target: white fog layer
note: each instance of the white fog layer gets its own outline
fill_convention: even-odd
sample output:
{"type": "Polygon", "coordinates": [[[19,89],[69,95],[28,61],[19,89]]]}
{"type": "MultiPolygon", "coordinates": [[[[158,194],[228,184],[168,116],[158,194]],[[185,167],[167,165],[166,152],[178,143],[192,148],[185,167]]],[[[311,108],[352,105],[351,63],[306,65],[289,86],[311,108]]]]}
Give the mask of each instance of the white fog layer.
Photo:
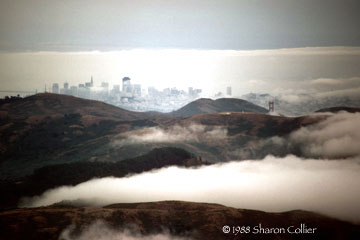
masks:
{"type": "Polygon", "coordinates": [[[227,137],[227,129],[221,126],[209,127],[199,124],[193,124],[187,127],[176,125],[171,127],[165,130],[159,127],[151,127],[138,130],[130,131],[123,134],[124,139],[114,141],[113,145],[123,146],[123,145],[143,143],[159,143],[164,142],[169,143],[192,142],[203,142],[209,140],[219,140],[223,139],[227,137]]]}
{"type": "Polygon", "coordinates": [[[290,155],[283,158],[269,156],[260,161],[250,161],[232,162],[203,167],[196,169],[187,169],[172,167],[123,178],[116,178],[110,177],[91,180],[72,187],[61,187],[50,190],[40,196],[23,200],[21,205],[27,207],[36,207],[49,205],[65,200],[90,199],[91,204],[102,205],[125,202],[140,202],[170,200],[178,200],[215,203],[238,208],[255,209],[267,211],[284,211],[298,209],[313,211],[346,220],[360,221],[360,173],[360,158],[341,160],[324,160],[302,159],[290,155]]]}
{"type": "MultiPolygon", "coordinates": [[[[270,145],[274,149],[279,149],[279,151],[289,151],[298,148],[301,152],[302,156],[327,159],[335,159],[356,157],[360,157],[360,130],[359,126],[360,118],[360,113],[355,113],[341,112],[336,114],[328,113],[327,112],[328,118],[318,123],[301,128],[293,132],[288,137],[282,137],[276,136],[266,140],[261,144],[270,145]]],[[[315,113],[314,117],[318,117],[320,115],[315,113]]],[[[322,112],[321,115],[325,115],[322,112]]]]}
{"type": "Polygon", "coordinates": [[[148,235],[144,235],[138,232],[134,231],[130,229],[114,229],[110,227],[102,221],[96,221],[89,226],[81,232],[80,236],[74,236],[71,234],[75,227],[75,225],[71,225],[65,229],[63,231],[59,236],[59,240],[189,240],[188,238],[184,238],[176,237],[170,234],[165,231],[161,233],[148,235]]]}

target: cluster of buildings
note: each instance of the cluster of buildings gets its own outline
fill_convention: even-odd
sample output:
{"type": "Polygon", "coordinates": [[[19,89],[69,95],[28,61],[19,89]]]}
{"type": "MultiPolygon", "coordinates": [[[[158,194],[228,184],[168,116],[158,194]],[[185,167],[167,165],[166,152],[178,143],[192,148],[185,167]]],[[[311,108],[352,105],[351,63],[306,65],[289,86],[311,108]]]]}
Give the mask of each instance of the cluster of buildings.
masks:
{"type": "Polygon", "coordinates": [[[180,90],[176,88],[166,88],[162,90],[159,90],[153,87],[149,87],[146,91],[142,89],[140,84],[132,84],[130,77],[124,77],[122,80],[122,85],[113,85],[111,90],[108,82],[102,82],[100,86],[95,86],[92,76],[90,82],[86,82],[77,86],[70,86],[66,81],[61,89],[59,83],[54,83],[52,86],[52,93],[70,95],[83,98],[102,101],[126,109],[136,111],[152,111],[169,112],[175,110],[200,97],[202,90],[189,87],[188,91],[180,90]]]}
{"type": "Polygon", "coordinates": [[[107,82],[102,82],[101,86],[96,91],[94,85],[93,79],[91,76],[91,81],[89,82],[85,82],[84,84],[80,84],[77,86],[69,86],[69,85],[68,81],[63,84],[63,88],[60,88],[59,84],[55,82],[52,86],[52,93],[68,95],[89,99],[104,100],[108,99],[109,85],[107,82]]]}

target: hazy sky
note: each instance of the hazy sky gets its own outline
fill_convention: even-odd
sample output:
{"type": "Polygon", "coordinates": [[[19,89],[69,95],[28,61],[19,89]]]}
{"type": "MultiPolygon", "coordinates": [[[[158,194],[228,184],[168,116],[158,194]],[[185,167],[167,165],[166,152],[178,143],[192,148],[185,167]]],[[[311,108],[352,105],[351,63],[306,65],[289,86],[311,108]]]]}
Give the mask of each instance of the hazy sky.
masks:
{"type": "Polygon", "coordinates": [[[134,83],[140,83],[143,87],[154,86],[160,89],[167,87],[175,87],[186,90],[190,87],[202,88],[208,96],[219,91],[225,92],[226,86],[232,86],[235,96],[251,92],[255,92],[276,94],[285,92],[289,94],[309,93],[344,89],[360,89],[360,47],[334,47],[332,48],[312,48],[236,51],[220,50],[144,50],[146,49],[99,52],[36,52],[14,53],[0,53],[0,75],[1,89],[34,90],[43,91],[46,83],[48,87],[53,83],[58,83],[62,86],[65,81],[74,86],[88,81],[93,75],[95,86],[100,86],[102,81],[112,84],[121,84],[121,79],[125,76],[129,76],[134,83]]]}
{"type": "Polygon", "coordinates": [[[176,0],[62,0],[0,0],[0,49],[13,51],[34,50],[97,50],[135,48],[175,48],[208,49],[251,49],[284,48],[318,46],[360,46],[360,31],[358,27],[360,20],[360,2],[355,0],[176,0]]]}
{"type": "Polygon", "coordinates": [[[145,87],[154,86],[158,88],[173,87],[184,89],[191,87],[203,88],[205,93],[210,95],[225,90],[226,86],[232,86],[235,95],[251,92],[278,92],[299,90],[298,84],[319,79],[335,79],[338,83],[343,79],[356,79],[356,85],[360,87],[360,29],[357,25],[360,21],[360,1],[356,0],[100,0],[0,0],[0,90],[44,90],[45,84],[69,82],[72,86],[83,83],[94,76],[95,85],[99,86],[103,81],[118,85],[124,76],[130,76],[133,81],[145,87]],[[273,49],[260,51],[258,49],[273,49]]]}

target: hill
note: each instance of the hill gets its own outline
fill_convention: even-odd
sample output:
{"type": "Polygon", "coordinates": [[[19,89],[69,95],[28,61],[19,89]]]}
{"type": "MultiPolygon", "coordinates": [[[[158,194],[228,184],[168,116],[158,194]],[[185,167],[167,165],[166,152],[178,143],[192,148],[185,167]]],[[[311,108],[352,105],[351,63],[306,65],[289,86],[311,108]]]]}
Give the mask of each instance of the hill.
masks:
{"type": "Polygon", "coordinates": [[[325,119],[327,116],[299,117],[295,117],[272,116],[267,114],[251,113],[215,113],[211,114],[199,114],[184,118],[165,118],[157,119],[158,126],[149,128],[142,128],[117,135],[121,139],[134,139],[131,144],[139,146],[139,149],[149,147],[176,146],[191,152],[209,162],[217,162],[247,159],[261,159],[267,155],[272,154],[278,156],[284,156],[288,154],[299,154],[299,152],[291,152],[286,149],[273,148],[264,144],[267,139],[277,136],[281,137],[285,137],[292,132],[302,127],[316,123],[325,119]]]}
{"type": "MultiPolygon", "coordinates": [[[[2,178],[30,174],[34,169],[49,164],[88,160],[97,156],[103,156],[107,154],[110,146],[108,136],[143,126],[153,126],[157,124],[147,118],[152,118],[153,114],[133,112],[100,102],[63,95],[45,93],[35,95],[21,99],[0,103],[0,173],[2,178]]],[[[129,158],[127,154],[122,159],[129,158]]]]}
{"type": "Polygon", "coordinates": [[[229,112],[249,112],[262,113],[266,113],[269,111],[264,108],[251,103],[247,101],[241,99],[231,98],[223,98],[215,100],[204,98],[192,102],[181,108],[180,109],[170,113],[171,116],[178,117],[187,117],[198,114],[212,113],[229,112]]]}
{"type": "Polygon", "coordinates": [[[299,210],[280,213],[270,213],[252,210],[237,209],[215,204],[174,201],[163,201],[165,202],[131,203],[115,204],[104,207],[75,207],[63,205],[31,209],[16,209],[0,212],[0,239],[35,239],[39,240],[46,239],[89,239],[89,237],[119,239],[143,239],[147,236],[153,236],[145,239],[172,239],[179,237],[196,240],[211,239],[273,239],[288,240],[301,239],[354,240],[360,238],[360,226],[323,216],[315,213],[299,210]],[[260,223],[263,230],[274,228],[280,229],[284,228],[285,233],[254,233],[260,229],[260,223]],[[248,233],[233,233],[232,226],[249,227],[248,233]],[[230,233],[223,233],[224,225],[230,226],[230,233]],[[288,227],[290,232],[294,232],[297,227],[298,234],[288,233],[288,227]],[[306,228],[309,233],[304,233],[306,228]]]}
{"type": "Polygon", "coordinates": [[[0,103],[0,111],[2,119],[6,117],[20,119],[27,119],[28,122],[39,121],[45,117],[52,116],[54,117],[66,114],[79,114],[83,116],[83,120],[89,120],[92,124],[91,117],[98,118],[115,118],[121,120],[129,120],[142,119],[147,117],[146,113],[133,112],[126,110],[98,101],[84,99],[66,95],[47,93],[41,93],[20,99],[15,99],[14,101],[4,102],[0,103]]]}
{"type": "Polygon", "coordinates": [[[34,173],[29,176],[14,180],[0,181],[0,187],[2,194],[0,201],[0,208],[16,207],[20,198],[26,196],[35,196],[55,187],[66,185],[75,185],[89,180],[95,178],[101,178],[111,176],[120,178],[130,174],[135,174],[162,168],[169,166],[192,167],[209,164],[202,161],[192,154],[182,149],[169,147],[163,148],[155,149],[144,155],[134,158],[116,162],[90,162],[86,161],[61,164],[48,165],[35,170],[34,173]]]}
{"type": "Polygon", "coordinates": [[[0,179],[24,177],[32,174],[34,170],[49,165],[88,161],[107,162],[114,162],[136,157],[145,154],[155,148],[170,147],[177,147],[182,148],[208,161],[213,162],[225,161],[237,159],[259,159],[269,153],[276,154],[271,148],[259,150],[255,147],[261,140],[274,136],[283,136],[301,127],[320,121],[325,118],[320,116],[311,118],[305,117],[292,118],[256,113],[229,113],[231,106],[247,106],[247,102],[237,99],[219,99],[215,101],[207,99],[202,99],[192,103],[198,106],[207,106],[204,111],[217,111],[221,113],[212,113],[198,114],[184,118],[161,114],[132,112],[99,102],[62,95],[50,94],[40,94],[22,99],[16,99],[0,104],[0,179]],[[198,104],[203,102],[209,102],[209,104],[198,104]]]}

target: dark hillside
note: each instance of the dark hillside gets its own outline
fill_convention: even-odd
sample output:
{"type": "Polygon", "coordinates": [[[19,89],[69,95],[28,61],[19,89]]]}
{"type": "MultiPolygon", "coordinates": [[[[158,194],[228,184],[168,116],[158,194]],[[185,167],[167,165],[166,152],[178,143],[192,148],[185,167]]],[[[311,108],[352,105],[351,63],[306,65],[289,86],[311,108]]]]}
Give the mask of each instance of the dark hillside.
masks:
{"type": "Polygon", "coordinates": [[[15,207],[20,197],[38,195],[45,191],[58,186],[69,185],[75,185],[89,180],[93,178],[99,178],[112,176],[115,177],[123,177],[129,174],[135,174],[170,166],[191,167],[209,164],[202,161],[190,153],[181,149],[168,147],[168,148],[155,149],[144,155],[138,157],[117,162],[78,162],[63,164],[48,165],[35,170],[33,174],[27,177],[15,180],[9,180],[0,182],[0,188],[2,193],[2,197],[0,201],[0,207],[15,207]]]}
{"type": "Polygon", "coordinates": [[[171,116],[178,117],[187,117],[198,114],[212,113],[229,112],[246,112],[265,113],[269,112],[265,108],[258,106],[247,101],[241,99],[231,98],[223,98],[215,100],[203,98],[190,103],[176,111],[170,113],[171,116]]]}

